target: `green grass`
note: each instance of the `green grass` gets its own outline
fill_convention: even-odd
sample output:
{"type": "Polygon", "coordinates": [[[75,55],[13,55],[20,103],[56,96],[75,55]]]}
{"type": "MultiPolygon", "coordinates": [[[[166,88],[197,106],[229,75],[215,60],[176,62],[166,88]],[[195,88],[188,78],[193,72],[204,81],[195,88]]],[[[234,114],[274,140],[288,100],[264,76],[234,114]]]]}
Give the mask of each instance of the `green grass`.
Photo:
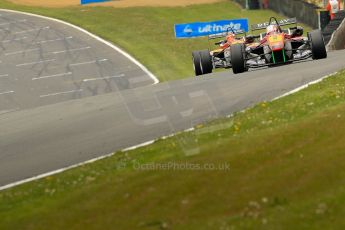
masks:
{"type": "Polygon", "coordinates": [[[345,71],[332,77],[295,94],[273,102],[263,102],[252,108],[228,118],[197,126],[194,131],[157,141],[155,144],[125,153],[120,152],[109,158],[41,180],[19,186],[0,193],[0,229],[130,229],[184,229],[188,230],[217,229],[287,229],[345,229],[345,209],[343,204],[345,200],[345,107],[345,71]],[[199,164],[230,165],[230,170],[150,170],[138,169],[138,165],[150,164],[163,165],[172,163],[179,164],[199,164]]]}
{"type": "Polygon", "coordinates": [[[161,81],[165,81],[193,76],[193,69],[191,59],[191,52],[195,50],[208,48],[208,42],[206,38],[196,39],[175,39],[174,34],[174,24],[179,23],[248,17],[250,23],[257,23],[267,21],[270,16],[282,17],[271,11],[267,10],[259,10],[249,11],[240,9],[237,4],[227,1],[215,4],[197,5],[182,7],[165,8],[145,7],[119,9],[108,7],[87,7],[83,6],[58,9],[30,7],[21,6],[10,3],[4,0],[0,0],[0,7],[5,8],[26,11],[53,17],[67,21],[82,27],[112,42],[130,53],[156,75],[161,81]]]}

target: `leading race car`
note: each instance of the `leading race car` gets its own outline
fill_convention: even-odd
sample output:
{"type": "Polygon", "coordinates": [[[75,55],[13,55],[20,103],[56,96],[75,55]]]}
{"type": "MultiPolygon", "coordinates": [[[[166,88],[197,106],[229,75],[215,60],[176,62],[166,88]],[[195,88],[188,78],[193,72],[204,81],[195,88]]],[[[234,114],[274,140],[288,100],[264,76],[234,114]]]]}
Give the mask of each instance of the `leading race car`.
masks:
{"type": "Polygon", "coordinates": [[[252,44],[255,40],[255,36],[243,36],[244,32],[240,31],[235,31],[230,27],[227,32],[219,34],[211,35],[208,37],[208,41],[219,38],[223,38],[224,39],[214,44],[220,47],[216,49],[211,51],[209,49],[205,50],[193,51],[192,54],[193,65],[196,76],[212,73],[213,69],[220,68],[231,68],[231,45],[237,44],[241,44],[246,45],[246,47],[256,46],[259,44],[252,44]]]}
{"type": "Polygon", "coordinates": [[[233,72],[236,74],[244,72],[251,68],[256,68],[266,66],[272,66],[286,64],[301,60],[307,59],[311,57],[314,59],[322,59],[327,57],[327,54],[322,34],[320,30],[315,30],[307,34],[307,37],[303,37],[303,28],[297,25],[297,18],[287,19],[279,21],[275,18],[271,17],[268,23],[257,24],[252,26],[252,31],[266,29],[266,33],[262,33],[255,37],[260,40],[257,46],[248,46],[245,44],[231,44],[231,60],[233,72]],[[281,26],[290,25],[295,23],[295,26],[284,30],[281,26]]]}

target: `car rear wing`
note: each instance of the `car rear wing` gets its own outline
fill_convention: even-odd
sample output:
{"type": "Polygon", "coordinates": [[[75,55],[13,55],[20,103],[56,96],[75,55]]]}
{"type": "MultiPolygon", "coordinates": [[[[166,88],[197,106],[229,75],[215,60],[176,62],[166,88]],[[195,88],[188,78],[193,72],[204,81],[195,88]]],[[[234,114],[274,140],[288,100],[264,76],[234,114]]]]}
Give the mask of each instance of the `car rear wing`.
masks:
{"type": "MultiPolygon", "coordinates": [[[[283,19],[279,21],[278,20],[278,24],[281,26],[284,26],[293,24],[297,24],[297,19],[295,18],[290,18],[288,19],[283,19]]],[[[269,22],[264,22],[266,23],[261,23],[252,25],[251,28],[252,31],[266,29],[268,25],[269,27],[269,22]]],[[[275,22],[272,23],[276,24],[275,22]]]]}
{"type": "Polygon", "coordinates": [[[234,33],[236,35],[245,34],[247,33],[243,30],[236,30],[235,33],[230,30],[229,31],[221,33],[214,34],[210,34],[208,37],[209,40],[220,38],[224,38],[225,37],[230,33],[234,33]]]}

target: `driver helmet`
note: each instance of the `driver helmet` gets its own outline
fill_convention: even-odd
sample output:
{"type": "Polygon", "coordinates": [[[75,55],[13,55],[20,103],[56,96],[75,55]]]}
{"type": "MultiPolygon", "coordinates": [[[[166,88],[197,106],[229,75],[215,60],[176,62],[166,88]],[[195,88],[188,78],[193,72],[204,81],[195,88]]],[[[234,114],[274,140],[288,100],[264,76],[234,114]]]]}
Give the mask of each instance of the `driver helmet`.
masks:
{"type": "Polygon", "coordinates": [[[226,37],[227,42],[231,42],[235,40],[235,35],[233,33],[229,33],[226,37]]]}
{"type": "Polygon", "coordinates": [[[266,33],[269,34],[275,32],[279,32],[278,26],[276,25],[269,25],[266,29],[266,33]]]}

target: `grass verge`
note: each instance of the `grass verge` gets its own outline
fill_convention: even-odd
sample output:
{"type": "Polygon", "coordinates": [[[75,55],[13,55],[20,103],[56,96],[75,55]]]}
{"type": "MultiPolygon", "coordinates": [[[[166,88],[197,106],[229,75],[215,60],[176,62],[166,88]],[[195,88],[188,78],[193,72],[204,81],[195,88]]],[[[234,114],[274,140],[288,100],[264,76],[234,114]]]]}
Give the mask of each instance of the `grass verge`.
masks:
{"type": "Polygon", "coordinates": [[[110,158],[37,181],[19,186],[0,193],[0,229],[113,229],[241,229],[343,229],[345,224],[343,203],[345,199],[345,156],[344,152],[345,146],[345,71],[297,93],[273,102],[264,102],[244,112],[236,114],[230,118],[222,119],[196,127],[195,131],[179,134],[170,138],[159,141],[152,145],[124,153],[120,152],[110,158]]]}
{"type": "Polygon", "coordinates": [[[10,9],[24,11],[39,14],[56,18],[69,22],[82,27],[112,42],[130,53],[156,75],[161,81],[165,81],[184,78],[190,76],[194,76],[191,58],[191,53],[193,50],[204,49],[208,47],[208,43],[206,38],[196,39],[175,39],[174,34],[174,24],[198,21],[203,21],[238,18],[248,17],[250,23],[257,23],[265,21],[271,16],[282,17],[271,11],[267,10],[253,10],[251,11],[243,10],[237,5],[229,1],[211,4],[194,5],[185,7],[147,7],[127,8],[119,9],[111,7],[97,7],[85,6],[62,8],[44,8],[16,5],[4,0],[0,0],[0,7],[10,9]]]}

